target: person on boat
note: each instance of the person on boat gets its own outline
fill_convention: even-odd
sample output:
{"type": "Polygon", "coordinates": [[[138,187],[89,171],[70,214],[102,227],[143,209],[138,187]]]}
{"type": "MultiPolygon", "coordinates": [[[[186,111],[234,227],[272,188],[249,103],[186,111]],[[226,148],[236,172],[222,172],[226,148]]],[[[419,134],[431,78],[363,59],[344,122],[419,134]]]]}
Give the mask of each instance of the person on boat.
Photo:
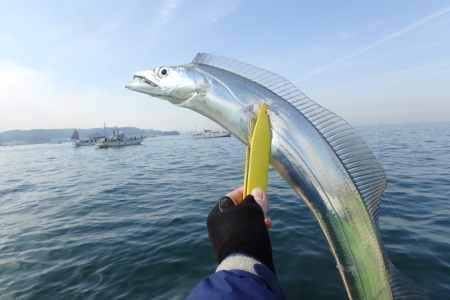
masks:
{"type": "Polygon", "coordinates": [[[215,299],[240,300],[266,299],[283,300],[285,297],[276,276],[272,255],[272,250],[268,232],[268,229],[272,227],[272,221],[266,217],[267,210],[270,203],[262,189],[256,188],[243,201],[243,189],[242,187],[221,198],[209,214],[207,220],[208,235],[219,264],[215,273],[209,276],[199,283],[186,299],[189,300],[215,299]]]}

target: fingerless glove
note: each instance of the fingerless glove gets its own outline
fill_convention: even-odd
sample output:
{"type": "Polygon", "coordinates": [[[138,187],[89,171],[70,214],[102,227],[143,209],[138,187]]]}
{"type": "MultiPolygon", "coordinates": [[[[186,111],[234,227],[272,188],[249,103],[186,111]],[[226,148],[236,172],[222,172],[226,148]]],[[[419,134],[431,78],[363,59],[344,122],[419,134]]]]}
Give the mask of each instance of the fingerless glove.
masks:
{"type": "Polygon", "coordinates": [[[207,226],[210,241],[214,249],[219,264],[229,255],[235,253],[245,253],[259,260],[265,265],[275,274],[275,270],[273,262],[271,245],[267,228],[264,221],[265,217],[263,211],[252,195],[248,195],[241,203],[235,206],[230,198],[225,196],[219,199],[219,201],[209,214],[207,220],[207,226]]]}

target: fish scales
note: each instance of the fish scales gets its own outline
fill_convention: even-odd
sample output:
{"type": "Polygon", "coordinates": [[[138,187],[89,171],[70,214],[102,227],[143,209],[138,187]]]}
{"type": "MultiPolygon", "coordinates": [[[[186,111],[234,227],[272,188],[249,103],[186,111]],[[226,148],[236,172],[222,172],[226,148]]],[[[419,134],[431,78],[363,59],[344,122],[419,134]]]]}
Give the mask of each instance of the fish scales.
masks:
{"type": "Polygon", "coordinates": [[[383,246],[378,225],[378,210],[380,199],[386,185],[384,172],[365,143],[347,122],[308,98],[291,83],[280,76],[262,69],[231,59],[201,53],[196,56],[191,64],[175,67],[163,67],[152,70],[137,72],[135,76],[146,80],[128,84],[126,88],[166,100],[178,106],[191,109],[215,121],[247,145],[259,104],[263,102],[267,104],[272,133],[271,164],[306,203],[313,213],[322,229],[329,244],[350,299],[429,299],[427,294],[391,263],[383,246]]]}

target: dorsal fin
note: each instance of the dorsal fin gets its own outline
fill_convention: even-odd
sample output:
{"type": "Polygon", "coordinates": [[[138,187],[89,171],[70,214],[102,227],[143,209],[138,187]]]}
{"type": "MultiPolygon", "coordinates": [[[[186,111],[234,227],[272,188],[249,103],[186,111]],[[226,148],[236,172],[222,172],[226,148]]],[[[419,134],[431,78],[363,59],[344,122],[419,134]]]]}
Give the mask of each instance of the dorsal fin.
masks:
{"type": "Polygon", "coordinates": [[[383,170],[373,154],[369,149],[365,142],[358,136],[353,128],[343,119],[311,100],[286,79],[278,75],[260,68],[229,58],[219,57],[203,53],[199,53],[191,63],[206,65],[221,69],[238,75],[254,82],[264,87],[288,102],[293,106],[317,129],[332,148],[353,180],[365,203],[374,226],[375,230],[379,233],[379,228],[378,221],[379,217],[378,212],[379,203],[383,192],[386,186],[386,178],[383,170]]]}

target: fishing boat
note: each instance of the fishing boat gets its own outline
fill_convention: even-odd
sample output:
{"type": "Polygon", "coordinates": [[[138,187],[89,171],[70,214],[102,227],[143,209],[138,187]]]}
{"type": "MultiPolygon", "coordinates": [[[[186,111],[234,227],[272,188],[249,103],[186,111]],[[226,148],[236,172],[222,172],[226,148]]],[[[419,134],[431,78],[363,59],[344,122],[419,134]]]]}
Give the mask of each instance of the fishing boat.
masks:
{"type": "Polygon", "coordinates": [[[75,129],[73,134],[71,138],[71,140],[75,140],[72,144],[76,146],[94,146],[97,141],[105,137],[87,137],[84,139],[80,139],[79,136],[79,132],[75,129]]]}
{"type": "Polygon", "coordinates": [[[192,136],[194,139],[211,138],[227,137],[231,137],[231,133],[226,131],[220,132],[209,130],[203,130],[203,132],[199,133],[193,133],[192,136]]]}
{"type": "Polygon", "coordinates": [[[110,135],[109,139],[105,137],[100,139],[94,144],[100,148],[113,147],[117,147],[134,145],[138,145],[147,137],[145,136],[125,136],[122,131],[117,130],[113,130],[115,131],[110,135]]]}

